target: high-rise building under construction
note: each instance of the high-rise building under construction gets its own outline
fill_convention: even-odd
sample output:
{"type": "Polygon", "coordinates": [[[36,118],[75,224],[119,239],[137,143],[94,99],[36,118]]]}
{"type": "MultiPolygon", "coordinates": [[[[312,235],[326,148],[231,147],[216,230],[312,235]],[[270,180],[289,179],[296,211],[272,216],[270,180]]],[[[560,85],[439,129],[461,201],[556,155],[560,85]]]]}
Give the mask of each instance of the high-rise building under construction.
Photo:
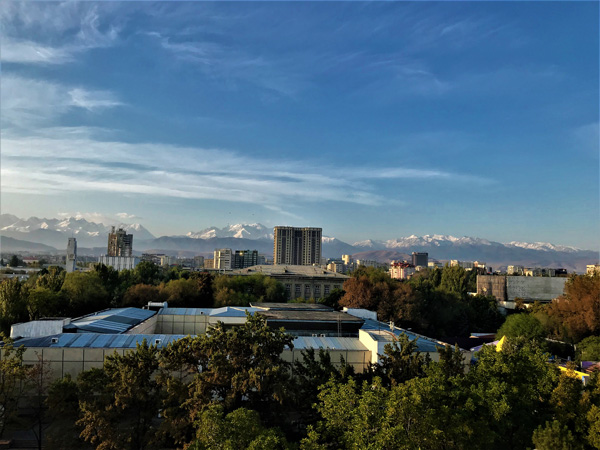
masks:
{"type": "Polygon", "coordinates": [[[123,256],[130,257],[132,256],[133,240],[133,234],[127,234],[125,230],[121,228],[115,231],[115,227],[113,226],[109,234],[108,241],[108,256],[123,256]]]}

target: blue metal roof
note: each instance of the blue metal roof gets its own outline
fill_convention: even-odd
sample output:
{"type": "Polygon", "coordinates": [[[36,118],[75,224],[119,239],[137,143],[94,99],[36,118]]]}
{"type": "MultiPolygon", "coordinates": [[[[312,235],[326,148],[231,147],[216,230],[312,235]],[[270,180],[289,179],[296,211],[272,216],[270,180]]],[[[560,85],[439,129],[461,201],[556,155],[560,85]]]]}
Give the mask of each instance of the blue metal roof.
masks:
{"type": "Polygon", "coordinates": [[[64,327],[65,330],[72,330],[78,333],[107,333],[109,334],[122,333],[141,323],[157,313],[154,311],[135,308],[118,308],[116,309],[110,309],[89,315],[76,319],[64,327]]]}
{"type": "Polygon", "coordinates": [[[130,335],[119,334],[85,333],[85,334],[62,333],[60,334],[42,337],[30,338],[23,338],[14,342],[18,346],[23,345],[27,348],[93,348],[116,349],[124,348],[129,349],[135,349],[137,342],[141,344],[144,339],[151,345],[155,345],[156,341],[161,340],[157,347],[162,348],[174,341],[185,337],[186,335],[143,334],[128,334],[130,335]],[[52,342],[53,339],[57,339],[57,342],[52,342]]]}
{"type": "Polygon", "coordinates": [[[235,306],[236,307],[229,306],[216,308],[175,308],[167,307],[160,310],[159,314],[164,315],[183,315],[187,316],[206,315],[213,317],[245,317],[246,311],[250,312],[252,314],[257,311],[261,311],[259,308],[235,306]]]}

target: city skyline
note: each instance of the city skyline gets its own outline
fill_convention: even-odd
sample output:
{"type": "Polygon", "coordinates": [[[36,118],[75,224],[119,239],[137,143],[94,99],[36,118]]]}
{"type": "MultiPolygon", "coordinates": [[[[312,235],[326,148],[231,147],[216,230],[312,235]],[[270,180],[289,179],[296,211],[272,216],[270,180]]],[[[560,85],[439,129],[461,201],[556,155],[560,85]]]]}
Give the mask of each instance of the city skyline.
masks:
{"type": "Polygon", "coordinates": [[[548,242],[595,250],[599,249],[598,66],[598,3],[564,3],[239,3],[4,3],[0,5],[2,70],[1,90],[2,212],[22,217],[83,215],[143,223],[154,235],[169,235],[238,223],[322,227],[328,235],[348,242],[416,235],[474,236],[497,241],[548,242]]]}

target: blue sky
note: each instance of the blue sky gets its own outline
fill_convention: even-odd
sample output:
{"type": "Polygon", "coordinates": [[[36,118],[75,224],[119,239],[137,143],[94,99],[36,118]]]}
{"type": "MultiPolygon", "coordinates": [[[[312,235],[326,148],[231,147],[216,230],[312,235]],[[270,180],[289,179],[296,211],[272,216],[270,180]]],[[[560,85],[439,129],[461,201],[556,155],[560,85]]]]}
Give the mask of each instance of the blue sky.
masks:
{"type": "Polygon", "coordinates": [[[5,2],[0,3],[2,77],[1,82],[2,212],[25,216],[81,215],[94,220],[140,222],[156,235],[177,234],[240,222],[260,222],[266,225],[322,226],[324,234],[349,241],[431,234],[469,235],[500,241],[542,241],[593,249],[599,249],[599,14],[597,2],[318,3],[279,3],[5,2]]]}

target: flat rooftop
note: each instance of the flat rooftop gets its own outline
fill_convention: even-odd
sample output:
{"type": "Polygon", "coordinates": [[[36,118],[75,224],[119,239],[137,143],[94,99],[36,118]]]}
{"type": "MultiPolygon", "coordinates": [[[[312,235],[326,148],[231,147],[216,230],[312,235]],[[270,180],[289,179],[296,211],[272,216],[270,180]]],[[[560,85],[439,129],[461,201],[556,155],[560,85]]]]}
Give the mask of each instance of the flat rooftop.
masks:
{"type": "Polygon", "coordinates": [[[145,321],[156,314],[156,311],[146,310],[132,307],[130,308],[123,308],[109,309],[75,319],[69,324],[64,326],[63,329],[78,333],[122,333],[145,321]]]}
{"type": "Polygon", "coordinates": [[[271,303],[267,302],[262,302],[258,303],[251,303],[251,307],[257,308],[261,310],[274,311],[333,311],[334,308],[325,305],[314,303],[279,303],[275,302],[271,303]]]}
{"type": "Polygon", "coordinates": [[[230,274],[237,275],[250,275],[260,273],[270,276],[286,276],[284,275],[303,277],[325,277],[333,279],[331,280],[342,282],[350,278],[349,276],[335,272],[326,270],[316,266],[290,265],[258,265],[243,269],[233,270],[230,274]]]}
{"type": "Polygon", "coordinates": [[[269,310],[267,311],[258,311],[257,313],[265,317],[269,320],[280,322],[284,321],[291,322],[319,322],[338,323],[336,322],[362,324],[364,320],[346,313],[334,311],[312,311],[294,310],[290,311],[286,310],[269,310]]]}

